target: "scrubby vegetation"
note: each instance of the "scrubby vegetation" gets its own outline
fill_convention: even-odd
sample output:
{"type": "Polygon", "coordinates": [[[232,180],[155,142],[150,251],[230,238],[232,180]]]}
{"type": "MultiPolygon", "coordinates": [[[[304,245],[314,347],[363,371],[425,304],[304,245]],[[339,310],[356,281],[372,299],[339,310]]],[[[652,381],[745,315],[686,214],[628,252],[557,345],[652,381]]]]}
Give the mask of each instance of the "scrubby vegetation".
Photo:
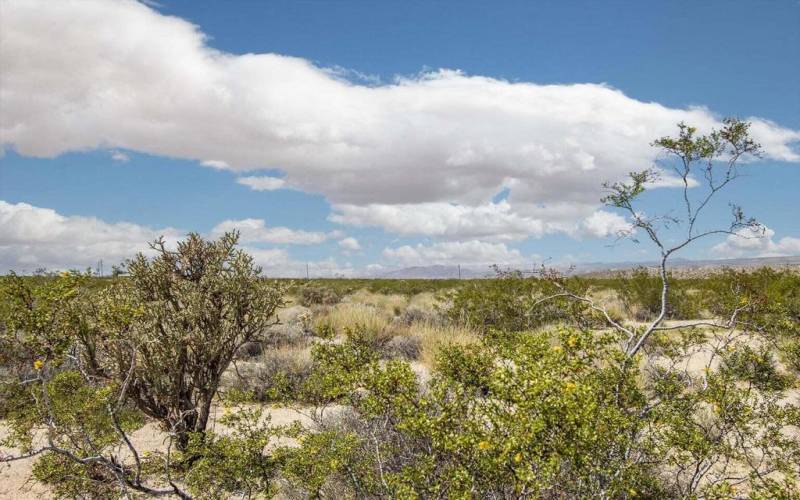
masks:
{"type": "MultiPolygon", "coordinates": [[[[632,208],[650,174],[633,174],[630,183],[610,185],[609,204],[632,212],[636,229],[647,234],[662,254],[661,267],[596,278],[565,276],[545,268],[539,274],[501,273],[496,279],[455,281],[332,280],[281,282],[263,279],[250,257],[237,249],[235,233],[210,242],[192,234],[174,250],[154,242],[155,257],[137,256],[126,264],[129,275],[103,280],[77,272],[32,277],[4,276],[0,284],[0,462],[31,461],[30,474],[54,496],[69,498],[168,496],[184,498],[706,498],[798,498],[800,474],[800,274],[787,270],[725,271],[702,278],[677,279],[666,267],[673,250],[662,243],[657,222],[632,208]]],[[[681,165],[757,151],[741,122],[731,121],[723,132],[701,137],[683,126],[678,139],[661,139],[656,144],[678,155],[681,165]]],[[[731,230],[752,224],[736,211],[731,230]]],[[[689,242],[703,235],[687,230],[689,242]]]]}

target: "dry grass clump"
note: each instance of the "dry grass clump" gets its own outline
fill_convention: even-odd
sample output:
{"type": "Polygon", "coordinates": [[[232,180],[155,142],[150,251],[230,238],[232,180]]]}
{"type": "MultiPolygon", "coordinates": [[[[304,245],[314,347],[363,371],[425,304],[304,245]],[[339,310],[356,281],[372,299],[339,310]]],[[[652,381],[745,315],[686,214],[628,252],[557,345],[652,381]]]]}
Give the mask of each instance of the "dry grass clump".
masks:
{"type": "Polygon", "coordinates": [[[398,335],[388,340],[382,347],[382,353],[384,357],[392,359],[404,359],[410,361],[417,360],[420,356],[422,348],[422,343],[419,337],[413,336],[398,335]]]}
{"type": "Polygon", "coordinates": [[[409,299],[408,306],[410,308],[415,308],[426,311],[436,311],[439,304],[440,300],[433,292],[423,292],[413,296],[409,299]]]}
{"type": "MultiPolygon", "coordinates": [[[[595,290],[591,293],[590,297],[597,302],[598,305],[606,309],[610,316],[616,320],[624,320],[622,319],[632,320],[633,318],[628,316],[626,306],[619,294],[616,290],[605,288],[603,289],[595,290]]],[[[634,317],[640,313],[633,311],[634,317]]]]}
{"type": "Polygon", "coordinates": [[[348,301],[340,303],[324,312],[315,321],[317,331],[323,325],[328,325],[334,329],[337,334],[342,334],[349,330],[353,330],[358,327],[362,327],[368,331],[373,332],[381,332],[385,330],[391,322],[393,317],[384,310],[372,305],[348,301]]]}
{"type": "Polygon", "coordinates": [[[223,385],[227,388],[233,388],[252,394],[253,400],[262,402],[294,400],[302,396],[302,385],[311,373],[312,363],[310,348],[303,346],[283,346],[266,349],[257,357],[252,360],[238,362],[234,370],[227,372],[223,385]]]}
{"type": "Polygon", "coordinates": [[[421,363],[429,369],[434,366],[436,355],[440,348],[447,345],[465,345],[479,342],[479,334],[470,328],[458,325],[424,322],[411,325],[404,332],[406,336],[417,338],[419,341],[419,354],[418,358],[421,363]]]}
{"type": "Polygon", "coordinates": [[[361,289],[346,297],[343,302],[352,303],[356,303],[373,307],[390,316],[398,316],[405,310],[408,305],[409,301],[406,296],[398,294],[383,294],[370,292],[366,290],[361,289]]]}

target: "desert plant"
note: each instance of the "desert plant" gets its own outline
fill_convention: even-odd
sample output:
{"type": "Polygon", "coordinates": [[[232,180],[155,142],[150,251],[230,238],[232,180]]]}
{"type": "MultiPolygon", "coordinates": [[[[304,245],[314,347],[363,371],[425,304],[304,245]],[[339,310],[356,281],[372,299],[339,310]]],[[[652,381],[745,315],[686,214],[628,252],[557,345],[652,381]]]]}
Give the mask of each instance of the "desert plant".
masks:
{"type": "MultiPolygon", "coordinates": [[[[616,290],[624,304],[628,317],[640,321],[652,321],[659,314],[661,305],[662,282],[659,276],[643,267],[639,267],[618,277],[616,290]]],[[[693,298],[688,292],[685,284],[668,276],[672,283],[670,287],[665,318],[670,319],[698,319],[700,312],[701,302],[693,298]]]]}
{"type": "Polygon", "coordinates": [[[416,360],[420,356],[421,350],[421,341],[417,336],[397,335],[389,340],[383,347],[382,354],[386,357],[392,359],[397,359],[416,360]]]}
{"type": "MultiPolygon", "coordinates": [[[[649,476],[645,450],[635,449],[635,438],[642,425],[636,417],[643,403],[630,376],[598,362],[614,352],[614,344],[609,336],[587,337],[572,329],[556,332],[487,337],[482,345],[449,348],[443,353],[432,382],[424,392],[406,363],[394,361],[383,364],[367,360],[353,373],[344,365],[318,360],[328,377],[337,373],[337,388],[347,387],[347,399],[355,414],[339,414],[333,422],[323,423],[324,439],[309,437],[300,449],[291,451],[293,464],[309,464],[310,457],[331,455],[336,467],[325,470],[336,482],[345,482],[356,497],[437,497],[578,496],[605,492],[612,497],[627,496],[632,490],[644,495],[657,493],[657,483],[649,476]]],[[[308,477],[294,471],[291,480],[313,492],[325,487],[318,473],[308,477]]],[[[336,348],[353,352],[347,358],[360,357],[361,346],[347,343],[336,348]]]]}
{"type": "Polygon", "coordinates": [[[151,245],[157,256],[151,259],[141,254],[127,263],[130,279],[103,292],[96,315],[95,332],[83,340],[86,369],[102,377],[119,380],[127,376],[129,367],[134,366],[128,396],[145,414],[160,421],[177,435],[177,448],[184,449],[192,432],[204,432],[212,402],[223,374],[242,345],[257,339],[274,320],[275,309],[282,304],[282,288],[260,278],[260,269],[246,253],[236,248],[238,234],[228,233],[216,241],[206,241],[193,233],[173,251],[168,249],[162,239],[151,245]]]}
{"type": "Polygon", "coordinates": [[[246,380],[257,401],[293,401],[302,400],[304,385],[311,372],[312,363],[309,352],[303,348],[284,348],[271,350],[264,352],[258,361],[255,373],[251,380],[246,380]]]}
{"type": "Polygon", "coordinates": [[[128,263],[130,278],[91,294],[85,289],[85,276],[72,273],[30,284],[12,276],[2,284],[7,306],[2,309],[2,344],[19,343],[24,348],[13,351],[18,370],[2,380],[6,412],[13,433],[1,444],[23,447],[23,455],[1,457],[5,461],[43,454],[38,476],[69,490],[78,481],[99,496],[109,488],[152,495],[173,494],[187,499],[189,495],[169,479],[171,469],[169,453],[165,464],[151,469],[140,457],[126,435],[135,419],[125,417],[130,412],[158,420],[184,458],[183,468],[200,463],[206,447],[189,442],[203,443],[211,406],[219,388],[220,379],[243,343],[256,340],[273,320],[274,310],[281,304],[282,288],[260,278],[260,270],[249,255],[236,248],[237,235],[229,232],[217,241],[206,241],[193,233],[172,251],[159,239],[151,246],[156,255],[152,259],[140,254],[128,263]],[[120,444],[136,458],[134,465],[125,464],[116,457],[112,442],[120,444]],[[38,446],[33,439],[35,430],[46,427],[46,443],[38,446]],[[166,487],[150,486],[146,481],[155,470],[157,475],[166,487]]]}
{"type": "Polygon", "coordinates": [[[315,305],[332,305],[337,303],[341,300],[339,294],[334,290],[330,288],[322,286],[305,285],[300,292],[300,302],[303,306],[308,307],[315,305]]]}

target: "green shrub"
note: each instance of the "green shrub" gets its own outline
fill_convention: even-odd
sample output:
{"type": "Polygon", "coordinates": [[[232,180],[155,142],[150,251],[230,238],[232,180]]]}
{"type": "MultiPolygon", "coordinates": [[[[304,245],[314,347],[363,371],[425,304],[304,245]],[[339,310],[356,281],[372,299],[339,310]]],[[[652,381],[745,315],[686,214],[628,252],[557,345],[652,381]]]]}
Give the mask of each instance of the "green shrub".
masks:
{"type": "Polygon", "coordinates": [[[778,372],[774,356],[763,347],[757,350],[747,345],[741,345],[723,358],[722,369],[730,373],[733,377],[752,384],[762,390],[782,390],[788,387],[789,383],[786,377],[778,372]]]}
{"type": "Polygon", "coordinates": [[[331,288],[323,286],[319,286],[305,285],[300,292],[300,302],[303,306],[308,307],[315,305],[333,305],[338,303],[342,299],[336,291],[331,288]]]}
{"type": "MultiPolygon", "coordinates": [[[[567,322],[577,324],[586,324],[590,319],[586,314],[585,304],[573,301],[557,300],[538,302],[541,297],[558,292],[548,281],[529,278],[508,277],[495,279],[471,282],[457,289],[446,298],[450,305],[445,306],[445,310],[450,320],[485,333],[492,329],[511,331],[522,331],[532,329],[545,324],[557,322],[567,322]]],[[[588,286],[583,280],[573,279],[573,284],[585,290],[588,286]]]]}
{"type": "MultiPolygon", "coordinates": [[[[662,282],[659,276],[651,272],[647,268],[639,267],[631,272],[620,275],[614,281],[614,287],[621,299],[629,317],[638,321],[649,321],[655,319],[661,311],[662,282]]],[[[666,315],[666,319],[696,319],[700,317],[702,310],[702,302],[691,294],[689,288],[690,282],[679,280],[669,275],[670,284],[666,315]]]]}
{"type": "MultiPolygon", "coordinates": [[[[313,456],[326,456],[326,461],[339,465],[336,482],[346,482],[355,496],[418,497],[489,497],[515,495],[579,497],[604,492],[613,497],[626,496],[634,489],[644,496],[657,494],[657,482],[644,465],[625,458],[642,424],[636,417],[643,402],[631,375],[597,363],[613,352],[613,338],[602,336],[589,337],[576,330],[488,338],[483,346],[450,347],[442,354],[432,384],[422,393],[413,373],[405,363],[362,363],[356,374],[335,360],[331,364],[320,358],[318,367],[329,377],[338,373],[337,386],[345,389],[357,417],[335,423],[344,433],[304,442],[303,447],[290,453],[294,463],[308,463],[313,456]]],[[[317,473],[308,480],[297,472],[292,481],[314,493],[325,483],[317,473]]],[[[335,347],[347,359],[359,358],[362,347],[348,343],[335,347]]]]}

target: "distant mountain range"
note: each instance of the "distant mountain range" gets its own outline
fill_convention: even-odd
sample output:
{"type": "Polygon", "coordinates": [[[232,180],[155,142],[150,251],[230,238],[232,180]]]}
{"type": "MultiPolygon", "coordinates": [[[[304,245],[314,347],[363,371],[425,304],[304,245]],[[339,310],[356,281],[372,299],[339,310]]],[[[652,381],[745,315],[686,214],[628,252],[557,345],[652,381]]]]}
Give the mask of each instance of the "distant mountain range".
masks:
{"type": "MultiPolygon", "coordinates": [[[[784,257],[746,258],[709,260],[699,260],[675,259],[670,262],[670,269],[680,275],[697,275],[706,274],[723,268],[750,269],[761,267],[782,268],[800,268],[800,256],[784,257]]],[[[377,274],[371,277],[389,279],[456,279],[460,277],[464,279],[469,279],[493,277],[495,273],[487,267],[448,265],[432,265],[430,266],[414,266],[377,274]]],[[[591,275],[600,275],[634,269],[638,267],[655,267],[659,264],[653,260],[648,262],[588,263],[575,264],[570,274],[591,275]]],[[[565,269],[569,266],[562,265],[553,267],[565,269]]]]}

